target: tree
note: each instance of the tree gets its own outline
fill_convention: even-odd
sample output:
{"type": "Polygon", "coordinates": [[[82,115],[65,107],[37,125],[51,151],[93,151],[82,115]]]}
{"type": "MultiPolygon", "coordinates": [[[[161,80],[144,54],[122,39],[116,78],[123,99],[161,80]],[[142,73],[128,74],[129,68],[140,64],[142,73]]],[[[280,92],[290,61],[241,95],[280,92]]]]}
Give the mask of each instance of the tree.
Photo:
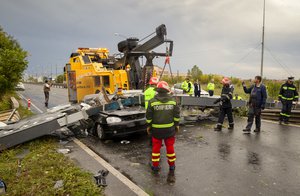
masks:
{"type": "Polygon", "coordinates": [[[27,67],[28,61],[26,60],[28,53],[22,49],[17,41],[11,36],[4,32],[1,26],[0,27],[0,89],[1,95],[0,93],[0,98],[7,92],[14,89],[15,87],[22,78],[22,75],[24,71],[27,67]]]}
{"type": "Polygon", "coordinates": [[[63,83],[64,79],[64,74],[60,74],[62,75],[58,75],[55,80],[56,83],[63,83]]]}
{"type": "Polygon", "coordinates": [[[202,73],[202,72],[198,66],[196,65],[194,65],[193,68],[192,68],[190,73],[191,75],[192,80],[194,81],[198,80],[199,81],[201,77],[202,73]]]}

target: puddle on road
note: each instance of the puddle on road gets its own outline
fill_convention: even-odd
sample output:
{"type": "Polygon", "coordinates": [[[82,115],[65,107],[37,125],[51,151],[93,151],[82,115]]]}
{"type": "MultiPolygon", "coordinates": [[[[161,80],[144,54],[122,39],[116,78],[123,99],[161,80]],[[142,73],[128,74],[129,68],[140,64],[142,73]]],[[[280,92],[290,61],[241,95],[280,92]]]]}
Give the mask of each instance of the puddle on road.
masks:
{"type": "Polygon", "coordinates": [[[218,145],[219,156],[222,158],[220,159],[227,160],[229,155],[230,155],[231,150],[231,146],[228,144],[224,144],[222,143],[218,145]]]}

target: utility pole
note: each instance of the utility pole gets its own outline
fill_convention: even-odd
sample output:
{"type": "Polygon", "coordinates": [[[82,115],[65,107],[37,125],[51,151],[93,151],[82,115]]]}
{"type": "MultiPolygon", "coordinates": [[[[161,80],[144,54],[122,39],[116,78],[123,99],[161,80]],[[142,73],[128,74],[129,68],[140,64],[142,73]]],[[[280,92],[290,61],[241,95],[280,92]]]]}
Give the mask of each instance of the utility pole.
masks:
{"type": "Polygon", "coordinates": [[[263,79],[263,70],[264,54],[264,42],[265,26],[265,0],[264,0],[263,9],[263,20],[262,35],[262,43],[261,58],[261,70],[260,74],[263,79]]]}

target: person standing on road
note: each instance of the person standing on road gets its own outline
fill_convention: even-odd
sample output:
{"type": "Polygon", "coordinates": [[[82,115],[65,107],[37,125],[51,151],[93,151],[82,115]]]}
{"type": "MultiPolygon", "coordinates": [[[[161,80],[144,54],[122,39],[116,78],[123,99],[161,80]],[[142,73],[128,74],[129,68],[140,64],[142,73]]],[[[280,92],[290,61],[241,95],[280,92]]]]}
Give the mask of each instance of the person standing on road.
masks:
{"type": "Polygon", "coordinates": [[[201,87],[199,82],[197,81],[199,80],[195,81],[194,86],[194,96],[196,97],[200,97],[201,95],[201,87]]]}
{"type": "Polygon", "coordinates": [[[156,77],[151,77],[149,81],[149,87],[145,90],[144,94],[145,102],[145,109],[149,108],[148,107],[148,103],[150,99],[151,101],[152,97],[153,99],[156,93],[155,88],[158,82],[158,78],[156,77]]]}
{"type": "Polygon", "coordinates": [[[45,83],[43,89],[45,97],[45,107],[49,108],[48,107],[49,95],[51,84],[49,84],[48,80],[45,80],[45,83]]]}
{"type": "Polygon", "coordinates": [[[192,83],[192,81],[191,83],[189,77],[186,77],[185,81],[183,82],[181,86],[183,90],[183,93],[186,94],[190,95],[191,97],[194,93],[194,87],[192,83]]]}
{"type": "Polygon", "coordinates": [[[232,107],[231,100],[233,96],[232,94],[232,90],[230,87],[230,82],[229,78],[225,77],[221,82],[222,82],[223,86],[221,94],[221,98],[217,99],[214,103],[215,104],[220,103],[220,111],[217,125],[216,126],[214,129],[216,131],[221,131],[225,116],[227,115],[227,116],[229,123],[228,129],[232,129],[231,130],[234,128],[234,124],[232,111],[232,107]]]}
{"type": "Polygon", "coordinates": [[[278,98],[280,102],[281,100],[282,105],[282,109],[280,114],[279,123],[280,124],[282,124],[282,120],[285,124],[288,124],[289,116],[290,118],[293,102],[293,101],[298,102],[299,96],[296,86],[293,84],[294,80],[294,77],[288,77],[288,80],[281,86],[279,96],[278,98]]]}
{"type": "Polygon", "coordinates": [[[214,83],[214,79],[213,79],[208,83],[207,88],[209,95],[209,96],[213,96],[214,94],[215,84],[214,83]]]}
{"type": "Polygon", "coordinates": [[[175,133],[179,131],[180,110],[174,98],[170,94],[170,88],[167,82],[163,81],[158,82],[156,90],[158,93],[154,98],[149,101],[149,105],[147,109],[146,116],[146,120],[148,124],[147,131],[148,134],[152,133],[152,164],[151,168],[153,173],[155,176],[159,175],[159,171],[160,151],[162,145],[162,141],[164,141],[166,148],[169,167],[169,171],[167,179],[169,183],[175,183],[175,163],[176,157],[174,148],[175,140],[175,133]]]}
{"type": "Polygon", "coordinates": [[[245,93],[250,94],[249,103],[249,107],[247,125],[245,129],[243,129],[244,134],[245,133],[249,133],[251,132],[251,128],[253,124],[254,118],[255,116],[255,120],[256,128],[253,132],[259,133],[261,129],[261,110],[264,110],[267,97],[266,87],[261,83],[261,76],[256,76],[254,80],[254,85],[253,85],[249,88],[247,88],[244,82],[242,83],[243,87],[245,93]]]}

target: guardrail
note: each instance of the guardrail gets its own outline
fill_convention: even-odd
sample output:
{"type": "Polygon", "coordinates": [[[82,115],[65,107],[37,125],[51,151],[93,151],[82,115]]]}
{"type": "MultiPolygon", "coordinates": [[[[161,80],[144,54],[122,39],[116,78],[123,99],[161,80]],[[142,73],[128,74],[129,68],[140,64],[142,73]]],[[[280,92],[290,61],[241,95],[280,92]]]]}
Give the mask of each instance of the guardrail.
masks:
{"type": "MultiPolygon", "coordinates": [[[[280,114],[281,110],[279,109],[266,109],[262,111],[261,116],[264,119],[268,120],[279,121],[280,114]]],[[[292,110],[291,115],[291,117],[289,119],[290,122],[296,124],[300,124],[300,110],[292,110]]]]}

